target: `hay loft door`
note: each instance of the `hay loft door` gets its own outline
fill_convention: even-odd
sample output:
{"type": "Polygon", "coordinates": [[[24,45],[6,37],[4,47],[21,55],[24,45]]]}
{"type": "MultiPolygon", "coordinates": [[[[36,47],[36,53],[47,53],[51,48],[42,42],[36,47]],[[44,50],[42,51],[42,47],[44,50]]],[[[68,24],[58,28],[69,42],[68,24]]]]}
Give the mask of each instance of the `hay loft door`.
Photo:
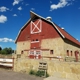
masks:
{"type": "Polygon", "coordinates": [[[41,31],[42,27],[42,23],[41,19],[37,19],[39,20],[31,21],[31,34],[40,33],[42,30],[41,31]]]}

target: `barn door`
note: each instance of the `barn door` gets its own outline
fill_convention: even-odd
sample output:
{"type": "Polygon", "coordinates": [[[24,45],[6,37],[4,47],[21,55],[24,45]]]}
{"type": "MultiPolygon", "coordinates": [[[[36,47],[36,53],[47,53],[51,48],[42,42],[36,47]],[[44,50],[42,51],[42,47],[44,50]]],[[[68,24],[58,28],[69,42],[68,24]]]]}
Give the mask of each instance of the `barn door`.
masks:
{"type": "Polygon", "coordinates": [[[35,57],[36,59],[40,59],[41,57],[41,51],[36,51],[36,56],[35,57]]]}
{"type": "Polygon", "coordinates": [[[33,50],[29,51],[29,58],[32,59],[40,59],[41,57],[41,51],[39,50],[33,50]]]}

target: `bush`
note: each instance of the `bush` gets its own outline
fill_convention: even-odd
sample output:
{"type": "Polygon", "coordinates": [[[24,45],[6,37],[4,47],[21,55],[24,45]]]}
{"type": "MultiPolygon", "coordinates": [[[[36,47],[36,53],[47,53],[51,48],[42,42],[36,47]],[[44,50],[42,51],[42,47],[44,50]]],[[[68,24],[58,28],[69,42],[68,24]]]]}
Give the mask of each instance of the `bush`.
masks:
{"type": "Polygon", "coordinates": [[[49,73],[48,75],[47,71],[45,76],[45,71],[40,71],[40,70],[36,72],[36,76],[43,77],[49,77],[49,73]]]}
{"type": "Polygon", "coordinates": [[[35,75],[36,73],[34,70],[30,70],[29,74],[31,75],[35,75]]]}
{"type": "Polygon", "coordinates": [[[35,75],[41,77],[49,77],[49,73],[48,75],[47,71],[45,76],[45,71],[39,70],[38,71],[30,70],[29,74],[31,75],[35,75]]]}
{"type": "Polygon", "coordinates": [[[46,71],[46,77],[49,77],[49,75],[46,71]]]}
{"type": "Polygon", "coordinates": [[[45,75],[45,71],[40,71],[40,70],[36,72],[36,76],[40,76],[41,77],[45,75]]]}

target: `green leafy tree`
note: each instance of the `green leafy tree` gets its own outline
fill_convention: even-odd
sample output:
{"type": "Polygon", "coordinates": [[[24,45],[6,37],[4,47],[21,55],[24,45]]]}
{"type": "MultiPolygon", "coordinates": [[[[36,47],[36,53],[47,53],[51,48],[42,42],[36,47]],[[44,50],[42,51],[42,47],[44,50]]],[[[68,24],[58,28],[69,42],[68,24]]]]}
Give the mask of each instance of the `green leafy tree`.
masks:
{"type": "Polygon", "coordinates": [[[5,50],[1,50],[1,54],[5,55],[6,53],[6,51],[5,50]]]}
{"type": "Polygon", "coordinates": [[[5,48],[0,51],[0,54],[11,54],[15,51],[14,50],[13,51],[11,47],[9,48],[5,48]]]}
{"type": "Polygon", "coordinates": [[[0,46],[0,55],[1,53],[2,48],[0,46]]]}
{"type": "Polygon", "coordinates": [[[2,49],[2,47],[0,47],[0,52],[2,49]]]}

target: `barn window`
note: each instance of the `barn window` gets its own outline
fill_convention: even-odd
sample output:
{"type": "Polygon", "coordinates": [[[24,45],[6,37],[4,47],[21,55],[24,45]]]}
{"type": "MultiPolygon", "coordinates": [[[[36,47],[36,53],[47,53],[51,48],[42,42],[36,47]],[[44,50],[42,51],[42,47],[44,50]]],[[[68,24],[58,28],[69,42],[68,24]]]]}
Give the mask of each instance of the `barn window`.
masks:
{"type": "Polygon", "coordinates": [[[71,52],[71,56],[73,56],[72,51],[71,52]]]}
{"type": "Polygon", "coordinates": [[[69,56],[69,50],[67,50],[67,56],[69,56]]]}
{"type": "Polygon", "coordinates": [[[21,51],[21,54],[23,54],[23,51],[21,51]]]}
{"type": "Polygon", "coordinates": [[[50,50],[50,54],[53,54],[53,50],[50,50]]]}
{"type": "Polygon", "coordinates": [[[38,41],[38,39],[35,40],[38,41]]]}

